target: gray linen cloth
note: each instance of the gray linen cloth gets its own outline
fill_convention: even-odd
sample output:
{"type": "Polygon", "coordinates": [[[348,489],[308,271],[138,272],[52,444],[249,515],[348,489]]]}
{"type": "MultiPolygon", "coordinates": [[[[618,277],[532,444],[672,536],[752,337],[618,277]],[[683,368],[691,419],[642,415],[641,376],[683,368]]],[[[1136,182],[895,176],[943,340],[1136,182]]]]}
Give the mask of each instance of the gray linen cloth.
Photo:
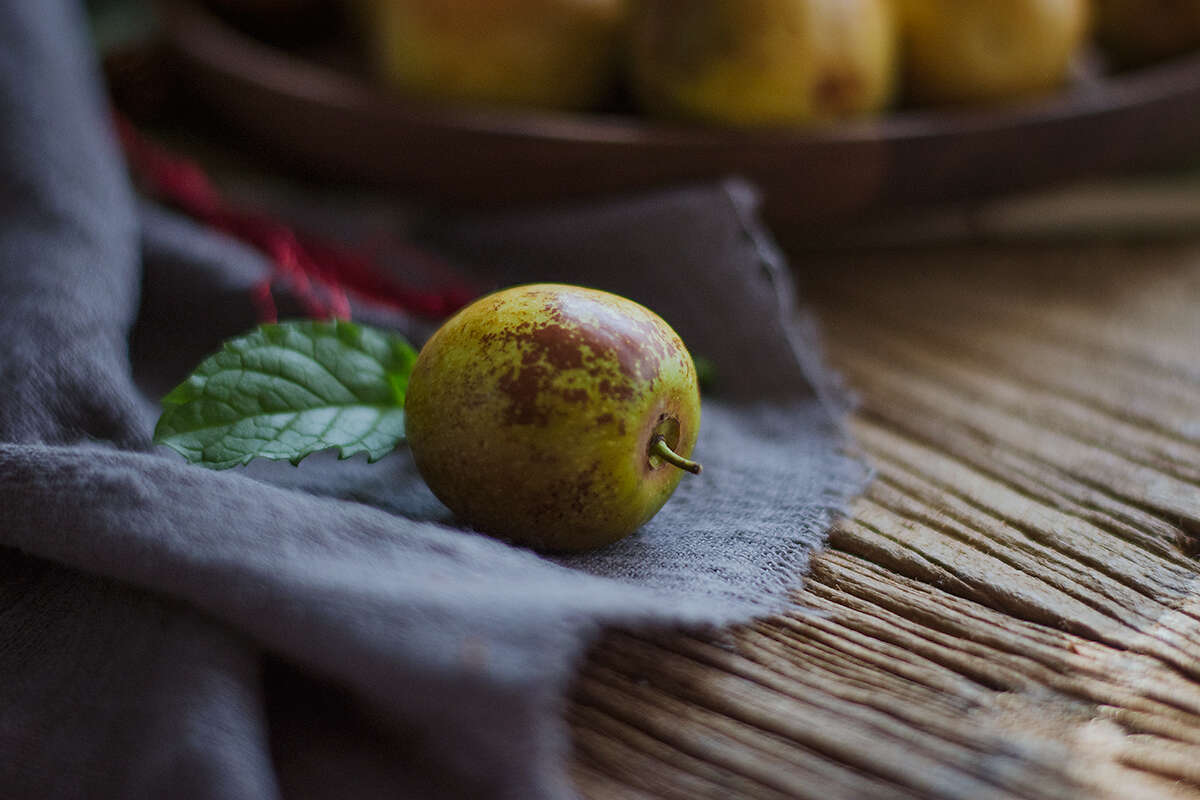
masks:
{"type": "MultiPolygon", "coordinates": [[[[158,395],[223,339],[254,324],[248,290],[268,268],[254,252],[134,199],[115,149],[78,9],[63,0],[18,0],[0,19],[0,587],[0,796],[8,798],[565,797],[569,737],[562,714],[575,665],[603,627],[698,627],[742,621],[781,609],[834,515],[867,478],[862,465],[844,452],[836,388],[826,385],[812,337],[797,317],[783,264],[755,221],[753,192],[738,183],[684,189],[590,207],[439,226],[430,241],[492,270],[495,283],[532,278],[580,282],[625,293],[657,309],[718,372],[718,391],[706,401],[697,455],[706,465],[641,532],[603,551],[551,560],[462,529],[421,483],[404,448],[375,465],[316,456],[297,467],[265,463],[218,474],[149,445],[158,395]]],[[[364,312],[417,338],[426,330],[407,318],[364,312]]]]}

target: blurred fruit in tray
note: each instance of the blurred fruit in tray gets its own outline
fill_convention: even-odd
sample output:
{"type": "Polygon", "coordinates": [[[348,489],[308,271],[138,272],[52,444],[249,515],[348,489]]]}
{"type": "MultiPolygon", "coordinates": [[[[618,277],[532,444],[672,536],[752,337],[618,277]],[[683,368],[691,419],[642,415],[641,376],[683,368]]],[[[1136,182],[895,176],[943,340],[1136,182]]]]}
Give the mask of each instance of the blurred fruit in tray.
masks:
{"type": "Polygon", "coordinates": [[[375,77],[407,97],[434,104],[636,113],[646,117],[740,127],[800,126],[912,107],[999,104],[1059,91],[1079,73],[1076,66],[1101,62],[1083,57],[1094,40],[1116,67],[1138,66],[1200,47],[1200,0],[207,0],[222,16],[278,42],[281,31],[329,27],[331,7],[352,12],[356,51],[375,77]]]}
{"type": "Polygon", "coordinates": [[[642,0],[634,11],[630,27],[630,82],[641,107],[651,115],[737,125],[788,124],[833,119],[879,110],[889,102],[894,84],[896,36],[889,0],[642,0]]]}
{"type": "Polygon", "coordinates": [[[1094,0],[1096,15],[1096,33],[1098,41],[1117,63],[1126,66],[1141,66],[1200,47],[1200,0],[1094,0]]]}
{"type": "Polygon", "coordinates": [[[1067,80],[1070,66],[1086,37],[1090,8],[1088,0],[896,0],[901,19],[904,84],[907,96],[914,104],[989,103],[1043,93],[1061,87],[1067,80]]]}
{"type": "Polygon", "coordinates": [[[609,97],[618,77],[626,0],[356,0],[365,46],[379,76],[407,94],[429,100],[497,106],[517,106],[577,110],[595,107],[609,97]]]}

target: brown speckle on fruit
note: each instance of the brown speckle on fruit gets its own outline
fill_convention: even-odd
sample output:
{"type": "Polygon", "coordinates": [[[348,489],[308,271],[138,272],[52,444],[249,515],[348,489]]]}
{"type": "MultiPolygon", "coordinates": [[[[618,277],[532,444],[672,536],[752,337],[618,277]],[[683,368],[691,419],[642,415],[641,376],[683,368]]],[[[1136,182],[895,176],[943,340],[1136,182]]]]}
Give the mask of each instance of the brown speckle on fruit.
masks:
{"type": "Polygon", "coordinates": [[[822,114],[835,115],[846,114],[858,105],[863,89],[861,79],[849,72],[832,70],[823,74],[817,82],[814,91],[815,104],[822,114]]]}

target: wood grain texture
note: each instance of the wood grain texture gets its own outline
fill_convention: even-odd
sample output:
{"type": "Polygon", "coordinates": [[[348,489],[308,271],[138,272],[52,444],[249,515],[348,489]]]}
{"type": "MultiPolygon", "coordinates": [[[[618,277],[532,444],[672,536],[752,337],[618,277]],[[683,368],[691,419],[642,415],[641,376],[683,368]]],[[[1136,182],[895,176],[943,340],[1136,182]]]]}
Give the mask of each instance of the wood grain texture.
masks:
{"type": "Polygon", "coordinates": [[[797,598],[805,609],[706,637],[611,635],[592,651],[568,712],[575,737],[574,777],[588,798],[1140,798],[1200,798],[1200,243],[1076,247],[948,247],[897,252],[845,252],[797,257],[807,296],[824,320],[831,359],[861,397],[852,429],[877,472],[875,482],[834,531],[797,598]]]}

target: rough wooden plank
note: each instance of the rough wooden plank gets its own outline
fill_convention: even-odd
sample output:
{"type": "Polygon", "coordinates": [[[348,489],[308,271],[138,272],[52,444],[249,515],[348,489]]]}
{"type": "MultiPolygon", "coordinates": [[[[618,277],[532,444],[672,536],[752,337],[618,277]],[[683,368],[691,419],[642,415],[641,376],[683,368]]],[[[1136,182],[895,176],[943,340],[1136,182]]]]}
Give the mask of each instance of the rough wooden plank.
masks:
{"type": "Polygon", "coordinates": [[[835,362],[863,399],[852,428],[877,469],[877,481],[833,532],[796,599],[807,608],[708,639],[681,636],[650,640],[614,634],[593,652],[576,694],[577,782],[585,797],[790,797],[1200,798],[1200,300],[1200,244],[1075,248],[1035,247],[805,255],[804,264],[835,362]]]}

